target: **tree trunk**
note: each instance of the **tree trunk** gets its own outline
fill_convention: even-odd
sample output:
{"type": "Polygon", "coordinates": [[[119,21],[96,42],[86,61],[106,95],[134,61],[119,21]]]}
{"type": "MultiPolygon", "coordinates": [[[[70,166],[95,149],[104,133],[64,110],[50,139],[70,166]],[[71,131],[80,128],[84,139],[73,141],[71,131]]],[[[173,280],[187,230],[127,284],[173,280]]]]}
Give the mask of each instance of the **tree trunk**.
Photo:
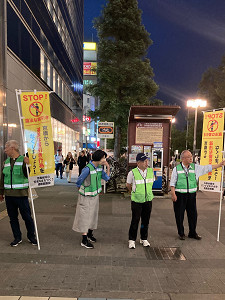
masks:
{"type": "Polygon", "coordinates": [[[115,131],[115,136],[114,151],[114,157],[117,161],[118,160],[120,156],[121,140],[121,128],[118,126],[116,126],[115,131]]]}

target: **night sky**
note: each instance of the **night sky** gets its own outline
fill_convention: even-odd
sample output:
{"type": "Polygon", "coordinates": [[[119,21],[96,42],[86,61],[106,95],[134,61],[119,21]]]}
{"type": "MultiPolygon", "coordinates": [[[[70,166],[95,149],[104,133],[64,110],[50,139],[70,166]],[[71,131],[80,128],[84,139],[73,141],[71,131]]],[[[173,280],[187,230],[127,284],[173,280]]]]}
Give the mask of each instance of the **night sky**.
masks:
{"type": "MultiPolygon", "coordinates": [[[[177,119],[178,127],[182,128],[184,124],[184,115],[186,112],[186,100],[197,96],[196,92],[203,73],[210,67],[217,67],[225,53],[225,0],[138,0],[139,7],[143,12],[142,17],[142,21],[146,29],[150,34],[153,44],[149,49],[148,53],[155,75],[154,79],[159,86],[158,98],[164,101],[164,104],[176,104],[182,106],[182,111],[178,114],[177,119]]],[[[105,0],[84,0],[84,41],[97,41],[96,30],[93,28],[92,19],[100,15],[102,7],[106,2],[105,0]]]]}

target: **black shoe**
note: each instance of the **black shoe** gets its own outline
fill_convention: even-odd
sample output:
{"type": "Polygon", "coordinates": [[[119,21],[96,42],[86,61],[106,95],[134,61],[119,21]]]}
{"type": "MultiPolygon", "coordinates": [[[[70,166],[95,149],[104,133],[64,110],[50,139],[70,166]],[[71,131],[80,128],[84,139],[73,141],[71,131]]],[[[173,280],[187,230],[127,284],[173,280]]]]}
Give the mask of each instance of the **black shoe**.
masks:
{"type": "Polygon", "coordinates": [[[81,243],[81,247],[82,246],[88,249],[92,249],[95,247],[88,241],[84,242],[83,240],[81,243]]]}
{"type": "Polygon", "coordinates": [[[37,245],[37,241],[35,237],[31,237],[33,238],[28,238],[28,240],[31,244],[36,246],[37,245]]]}
{"type": "Polygon", "coordinates": [[[13,247],[19,246],[17,245],[21,243],[22,243],[22,239],[15,239],[14,241],[9,244],[13,247]]]}
{"type": "Polygon", "coordinates": [[[87,236],[87,239],[91,242],[95,243],[97,240],[92,234],[91,236],[87,236]]]}
{"type": "Polygon", "coordinates": [[[195,235],[190,235],[189,233],[188,237],[191,238],[198,240],[201,240],[203,238],[201,236],[196,233],[195,235]]]}
{"type": "Polygon", "coordinates": [[[181,240],[185,240],[185,235],[179,235],[179,239],[181,240]]]}

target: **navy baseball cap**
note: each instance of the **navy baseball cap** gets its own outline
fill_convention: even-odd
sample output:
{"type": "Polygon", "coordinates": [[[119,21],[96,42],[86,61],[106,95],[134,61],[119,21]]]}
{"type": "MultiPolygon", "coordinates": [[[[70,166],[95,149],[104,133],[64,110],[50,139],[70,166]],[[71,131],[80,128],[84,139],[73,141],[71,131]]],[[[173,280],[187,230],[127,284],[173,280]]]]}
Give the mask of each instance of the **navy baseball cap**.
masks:
{"type": "Polygon", "coordinates": [[[136,161],[145,161],[146,159],[150,159],[143,153],[138,153],[136,157],[136,161]]]}

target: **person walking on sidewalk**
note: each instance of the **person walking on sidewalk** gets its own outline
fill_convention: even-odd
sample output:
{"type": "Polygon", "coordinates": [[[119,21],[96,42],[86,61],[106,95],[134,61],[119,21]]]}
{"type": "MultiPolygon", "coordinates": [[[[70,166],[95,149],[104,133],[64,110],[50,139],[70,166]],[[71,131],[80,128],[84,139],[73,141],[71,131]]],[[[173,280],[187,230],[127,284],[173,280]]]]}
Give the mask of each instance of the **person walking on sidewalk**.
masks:
{"type": "Polygon", "coordinates": [[[71,152],[68,152],[66,159],[64,161],[66,176],[68,183],[72,182],[71,181],[71,177],[73,168],[74,163],[75,165],[75,160],[73,159],[72,154],[71,152]]]}
{"type": "Polygon", "coordinates": [[[106,160],[107,155],[103,150],[98,150],[93,153],[92,159],[82,171],[81,175],[78,178],[76,184],[79,189],[79,193],[78,200],[75,217],[72,229],[77,232],[82,233],[82,239],[81,246],[89,249],[94,247],[92,243],[97,241],[93,234],[93,230],[97,228],[98,219],[99,201],[99,194],[102,190],[101,179],[107,181],[111,178],[109,176],[110,170],[109,166],[106,160]],[[107,175],[103,170],[102,166],[107,166],[107,175]]]}
{"type": "Polygon", "coordinates": [[[81,154],[78,158],[78,163],[77,161],[79,168],[79,176],[81,175],[82,169],[86,166],[87,162],[87,156],[85,155],[85,151],[83,150],[82,149],[81,154]]]}
{"type": "Polygon", "coordinates": [[[29,185],[26,164],[30,163],[29,162],[29,158],[23,156],[19,154],[19,146],[18,142],[14,140],[11,140],[5,143],[5,152],[8,157],[4,163],[1,175],[0,184],[0,201],[2,202],[5,198],[7,210],[14,238],[10,245],[15,247],[22,242],[22,234],[20,228],[18,217],[18,208],[20,212],[22,217],[25,222],[26,227],[27,231],[27,238],[33,245],[37,245],[37,241],[35,237],[35,229],[28,200],[28,189],[29,185]]]}
{"type": "Polygon", "coordinates": [[[132,218],[129,231],[129,238],[128,245],[130,249],[135,249],[135,243],[137,236],[138,226],[141,217],[140,238],[140,243],[145,247],[151,246],[147,239],[148,237],[148,230],[150,218],[152,207],[152,200],[153,198],[152,187],[154,180],[154,174],[153,169],[148,167],[148,157],[144,153],[140,153],[136,155],[137,167],[132,170],[128,173],[127,182],[127,186],[128,190],[131,194],[131,202],[132,218]]]}
{"type": "Polygon", "coordinates": [[[57,153],[55,156],[55,166],[57,179],[59,175],[59,170],[60,172],[60,177],[62,180],[63,176],[62,178],[63,170],[63,156],[60,148],[59,150],[58,148],[57,153]]]}
{"type": "Polygon", "coordinates": [[[210,172],[214,169],[220,168],[225,164],[225,160],[218,164],[202,166],[198,164],[193,164],[193,157],[190,151],[184,150],[181,154],[181,163],[174,168],[171,177],[170,185],[171,187],[171,194],[173,203],[176,222],[178,233],[180,240],[185,240],[185,236],[183,224],[185,209],[187,213],[188,222],[189,226],[189,232],[188,237],[198,240],[201,240],[201,236],[197,234],[196,230],[197,222],[197,213],[196,200],[197,184],[199,177],[210,172]]]}

